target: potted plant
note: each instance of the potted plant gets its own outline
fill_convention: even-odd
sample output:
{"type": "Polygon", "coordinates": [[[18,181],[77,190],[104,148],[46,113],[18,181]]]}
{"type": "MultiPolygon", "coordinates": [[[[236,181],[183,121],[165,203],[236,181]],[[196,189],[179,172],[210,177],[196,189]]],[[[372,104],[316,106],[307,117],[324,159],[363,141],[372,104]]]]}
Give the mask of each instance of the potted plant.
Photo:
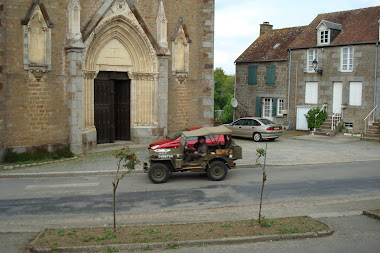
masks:
{"type": "Polygon", "coordinates": [[[346,102],[342,104],[341,107],[342,109],[346,109],[348,104],[346,102]]]}

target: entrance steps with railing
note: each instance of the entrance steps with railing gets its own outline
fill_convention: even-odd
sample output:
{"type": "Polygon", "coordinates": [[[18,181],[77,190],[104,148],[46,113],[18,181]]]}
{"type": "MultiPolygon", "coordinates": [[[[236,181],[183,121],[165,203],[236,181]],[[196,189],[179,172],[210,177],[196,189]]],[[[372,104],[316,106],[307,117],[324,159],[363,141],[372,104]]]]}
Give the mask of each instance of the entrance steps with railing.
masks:
{"type": "Polygon", "coordinates": [[[361,139],[361,140],[376,141],[380,142],[380,134],[378,122],[380,121],[376,121],[371,124],[366,132],[361,139]]]}
{"type": "Polygon", "coordinates": [[[341,123],[337,123],[338,125],[334,128],[336,129],[332,130],[332,115],[328,116],[322,125],[314,131],[314,135],[332,136],[335,136],[339,131],[341,123]]]}

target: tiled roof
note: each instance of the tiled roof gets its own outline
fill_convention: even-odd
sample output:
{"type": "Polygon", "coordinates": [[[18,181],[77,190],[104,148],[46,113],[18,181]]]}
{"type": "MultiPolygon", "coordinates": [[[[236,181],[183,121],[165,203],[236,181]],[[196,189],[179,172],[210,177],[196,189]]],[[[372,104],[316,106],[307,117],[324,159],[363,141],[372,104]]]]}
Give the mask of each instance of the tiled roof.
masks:
{"type": "Polygon", "coordinates": [[[245,52],[238,57],[235,62],[239,63],[240,62],[271,61],[282,60],[287,60],[288,56],[287,48],[289,48],[290,43],[302,32],[305,27],[293,27],[289,28],[279,29],[272,30],[263,35],[258,37],[245,51],[245,52]]]}
{"type": "Polygon", "coordinates": [[[378,41],[379,35],[379,24],[378,22],[380,18],[380,6],[338,12],[319,14],[289,46],[291,48],[308,47],[317,46],[317,31],[316,29],[319,23],[323,20],[342,25],[342,30],[333,41],[331,41],[330,45],[343,44],[378,41]]]}

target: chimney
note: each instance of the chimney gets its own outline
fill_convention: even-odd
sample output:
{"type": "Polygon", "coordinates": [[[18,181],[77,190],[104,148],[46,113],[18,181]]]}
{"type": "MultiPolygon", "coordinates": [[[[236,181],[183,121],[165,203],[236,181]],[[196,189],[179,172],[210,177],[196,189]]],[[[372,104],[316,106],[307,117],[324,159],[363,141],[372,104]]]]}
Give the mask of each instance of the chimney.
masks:
{"type": "Polygon", "coordinates": [[[263,22],[263,24],[260,24],[260,36],[266,34],[267,32],[272,30],[273,29],[273,25],[270,25],[269,22],[263,22]]]}

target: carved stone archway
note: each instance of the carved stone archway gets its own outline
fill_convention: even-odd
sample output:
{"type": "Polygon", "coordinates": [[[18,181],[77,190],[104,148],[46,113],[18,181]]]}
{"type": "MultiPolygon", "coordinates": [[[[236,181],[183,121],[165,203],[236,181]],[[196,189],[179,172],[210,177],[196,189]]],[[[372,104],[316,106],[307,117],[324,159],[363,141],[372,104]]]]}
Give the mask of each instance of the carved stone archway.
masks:
{"type": "Polygon", "coordinates": [[[93,31],[84,42],[86,46],[83,59],[85,72],[83,86],[83,135],[86,142],[94,142],[94,137],[96,141],[96,130],[94,124],[94,80],[99,71],[108,71],[127,72],[131,81],[131,136],[133,141],[138,142],[145,142],[150,141],[156,130],[158,125],[158,94],[158,60],[156,52],[144,31],[132,16],[119,15],[104,19],[93,31]]]}

